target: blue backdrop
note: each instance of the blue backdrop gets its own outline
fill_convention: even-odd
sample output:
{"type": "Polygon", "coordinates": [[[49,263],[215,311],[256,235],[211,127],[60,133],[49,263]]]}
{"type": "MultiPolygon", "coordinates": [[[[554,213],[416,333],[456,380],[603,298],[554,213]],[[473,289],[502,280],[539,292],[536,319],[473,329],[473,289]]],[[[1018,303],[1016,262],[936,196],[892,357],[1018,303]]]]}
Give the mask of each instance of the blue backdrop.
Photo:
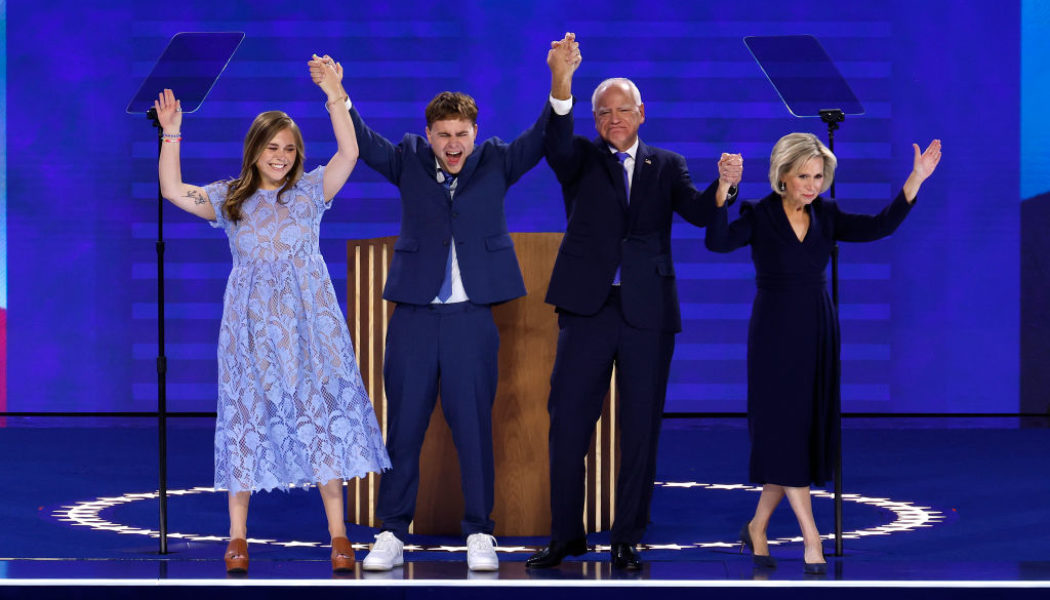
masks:
{"type": "MultiPolygon", "coordinates": [[[[1020,253],[1020,3],[745,1],[726,6],[704,3],[604,1],[505,3],[468,0],[449,7],[428,2],[346,3],[313,11],[283,2],[181,2],[176,6],[111,1],[97,6],[66,1],[8,5],[9,410],[153,410],[155,403],[155,318],[156,142],[148,120],[122,111],[172,34],[182,31],[244,30],[246,39],[200,111],[185,117],[183,176],[200,185],[237,174],[243,135],[256,112],[277,107],[291,113],[305,132],[308,168],[326,160],[335,149],[321,94],[306,75],[310,53],[330,53],[345,65],[345,85],[369,125],[392,139],[423,129],[423,105],[438,91],[455,88],[473,94],[480,105],[479,135],[512,138],[535,119],[550,88],[545,49],[566,31],[576,31],[585,60],[576,77],[578,133],[593,134],[588,100],[595,84],[607,76],[630,76],[641,88],[647,116],[642,138],[684,154],[699,185],[712,180],[721,151],[745,154],[744,198],[765,195],[769,150],[778,137],[796,129],[825,135],[820,121],[791,117],[740,41],[744,35],[813,34],[820,39],[868,110],[865,116],[848,118],[837,136],[839,199],[848,210],[876,212],[893,196],[911,168],[911,143],[943,138],[946,157],[903,228],[888,241],[842,247],[843,398],[846,411],[903,412],[1015,412],[1019,409],[1020,253]]],[[[674,360],[667,411],[744,411],[746,325],[755,284],[748,254],[714,255],[703,250],[702,231],[678,222],[674,248],[685,322],[674,360]]],[[[214,410],[216,340],[229,254],[223,233],[166,205],[169,410],[214,410]]],[[[341,298],[345,293],[345,239],[396,234],[399,209],[393,189],[362,164],[321,226],[324,252],[341,298]]],[[[513,188],[506,202],[512,231],[562,231],[565,219],[555,178],[542,163],[513,188]]]]}

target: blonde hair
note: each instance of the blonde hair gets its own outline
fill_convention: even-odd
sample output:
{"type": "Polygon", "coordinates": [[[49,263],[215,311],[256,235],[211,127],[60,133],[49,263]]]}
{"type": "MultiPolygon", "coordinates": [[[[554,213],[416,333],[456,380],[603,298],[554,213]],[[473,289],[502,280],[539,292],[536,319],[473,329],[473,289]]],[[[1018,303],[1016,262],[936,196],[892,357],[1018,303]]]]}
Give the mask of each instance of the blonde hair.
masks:
{"type": "Polygon", "coordinates": [[[780,138],[773,148],[770,158],[769,179],[773,191],[780,195],[784,193],[778,186],[782,177],[791,172],[795,171],[812,158],[823,158],[823,184],[821,192],[826,191],[832,184],[837,163],[836,157],[815,135],[808,133],[791,133],[780,138]]]}

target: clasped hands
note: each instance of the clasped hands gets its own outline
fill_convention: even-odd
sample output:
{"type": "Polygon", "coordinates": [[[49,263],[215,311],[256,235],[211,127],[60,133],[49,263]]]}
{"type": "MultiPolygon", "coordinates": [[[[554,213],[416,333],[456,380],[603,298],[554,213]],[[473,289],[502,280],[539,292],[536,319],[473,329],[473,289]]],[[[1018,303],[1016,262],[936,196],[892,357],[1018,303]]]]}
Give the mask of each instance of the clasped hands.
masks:
{"type": "Polygon", "coordinates": [[[583,59],[579,49],[579,45],[575,38],[575,33],[567,32],[562,40],[552,41],[551,48],[548,53],[547,62],[555,78],[570,77],[580,64],[583,59]]]}
{"type": "Polygon", "coordinates": [[[308,63],[310,72],[311,78],[326,94],[330,101],[341,100],[347,95],[342,85],[343,71],[343,66],[328,55],[320,56],[314,54],[308,63]]]}
{"type": "Polygon", "coordinates": [[[742,178],[743,160],[741,154],[736,154],[722,153],[718,163],[719,183],[720,187],[725,186],[726,188],[739,185],[742,178]]]}

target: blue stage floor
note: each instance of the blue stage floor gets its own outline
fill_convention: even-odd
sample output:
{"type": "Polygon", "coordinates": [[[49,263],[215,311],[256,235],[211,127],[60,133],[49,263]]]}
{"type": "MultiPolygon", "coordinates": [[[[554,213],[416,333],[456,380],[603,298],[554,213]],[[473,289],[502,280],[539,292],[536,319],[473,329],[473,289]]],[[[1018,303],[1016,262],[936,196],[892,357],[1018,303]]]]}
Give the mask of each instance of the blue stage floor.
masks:
{"type": "MultiPolygon", "coordinates": [[[[747,434],[743,418],[667,419],[663,430],[651,525],[642,550],[647,567],[638,574],[610,572],[604,533],[589,536],[593,552],[553,570],[526,571],[524,561],[546,538],[501,538],[501,571],[481,575],[468,573],[460,539],[421,536],[411,539],[405,567],[388,573],[357,572],[334,578],[329,566],[325,522],[315,489],[254,495],[249,520],[251,567],[248,578],[227,578],[221,561],[227,526],[225,494],[211,491],[213,422],[209,419],[169,418],[169,555],[158,555],[155,420],[8,416],[0,430],[0,491],[0,598],[77,588],[86,596],[139,595],[145,587],[154,598],[192,585],[195,596],[253,590],[276,594],[288,586],[351,587],[372,597],[489,597],[495,587],[506,597],[552,596],[595,592],[605,598],[630,594],[640,586],[669,597],[699,588],[730,590],[746,598],[792,588],[819,597],[818,591],[889,590],[926,599],[1010,590],[1011,597],[1035,591],[1050,597],[1050,531],[1047,504],[1050,499],[1050,427],[1047,419],[914,417],[846,419],[844,426],[845,554],[830,558],[827,577],[804,577],[797,526],[785,501],[769,529],[778,569],[755,570],[748,554],[739,554],[736,535],[753,510],[758,490],[746,482],[747,434]]],[[[821,532],[830,535],[833,523],[831,495],[816,489],[813,502],[821,532]]],[[[375,531],[353,525],[349,533],[362,558],[375,531]]],[[[830,555],[835,547],[829,538],[824,547],[830,555]]]]}

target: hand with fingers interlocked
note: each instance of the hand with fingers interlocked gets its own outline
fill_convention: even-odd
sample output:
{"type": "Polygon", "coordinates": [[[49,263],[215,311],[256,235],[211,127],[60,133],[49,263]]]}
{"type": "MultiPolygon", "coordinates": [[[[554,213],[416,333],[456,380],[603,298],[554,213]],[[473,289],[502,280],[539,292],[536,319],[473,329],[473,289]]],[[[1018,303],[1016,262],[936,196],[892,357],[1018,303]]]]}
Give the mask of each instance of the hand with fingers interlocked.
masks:
{"type": "Polygon", "coordinates": [[[343,66],[328,55],[320,56],[314,54],[308,63],[310,72],[311,78],[325,93],[330,100],[338,100],[345,97],[346,93],[342,85],[343,71],[343,66]]]}

